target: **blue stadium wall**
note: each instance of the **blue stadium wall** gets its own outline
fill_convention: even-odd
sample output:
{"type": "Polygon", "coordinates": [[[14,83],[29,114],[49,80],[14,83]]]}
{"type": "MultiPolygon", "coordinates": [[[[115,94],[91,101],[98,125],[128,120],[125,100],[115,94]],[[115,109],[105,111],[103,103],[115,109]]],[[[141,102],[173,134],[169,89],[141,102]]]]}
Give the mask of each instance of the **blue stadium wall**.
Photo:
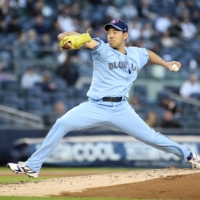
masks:
{"type": "MultiPolygon", "coordinates": [[[[55,149],[45,161],[43,166],[64,167],[119,167],[152,168],[163,168],[168,166],[181,167],[189,167],[188,163],[182,163],[179,158],[178,158],[172,154],[161,151],[140,142],[136,140],[132,137],[120,132],[109,130],[87,130],[85,131],[77,131],[68,133],[61,141],[55,149]]],[[[1,137],[0,154],[0,159],[1,165],[5,165],[6,162],[16,162],[25,160],[40,147],[48,131],[47,129],[23,129],[1,129],[0,132],[1,137]]],[[[175,141],[184,145],[196,154],[200,154],[200,137],[197,130],[191,134],[191,131],[177,131],[173,130],[167,131],[166,130],[161,132],[163,133],[175,141]]]]}

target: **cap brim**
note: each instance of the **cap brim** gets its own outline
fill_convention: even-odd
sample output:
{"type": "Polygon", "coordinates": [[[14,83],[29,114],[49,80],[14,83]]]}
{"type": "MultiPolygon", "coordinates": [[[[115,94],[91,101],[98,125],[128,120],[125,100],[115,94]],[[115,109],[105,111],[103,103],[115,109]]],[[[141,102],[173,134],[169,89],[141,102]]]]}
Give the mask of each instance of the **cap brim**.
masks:
{"type": "Polygon", "coordinates": [[[107,32],[110,26],[111,27],[112,27],[118,30],[123,31],[122,29],[114,25],[110,24],[106,24],[104,27],[107,32]]]}

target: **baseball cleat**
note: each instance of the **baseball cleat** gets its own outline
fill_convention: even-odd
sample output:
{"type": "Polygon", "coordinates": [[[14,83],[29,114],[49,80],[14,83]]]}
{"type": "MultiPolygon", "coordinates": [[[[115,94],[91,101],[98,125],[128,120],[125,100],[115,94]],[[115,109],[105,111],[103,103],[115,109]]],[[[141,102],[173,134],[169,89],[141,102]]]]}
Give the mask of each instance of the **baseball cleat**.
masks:
{"type": "Polygon", "coordinates": [[[192,168],[195,169],[200,169],[200,157],[194,154],[192,154],[192,158],[189,160],[187,161],[190,162],[192,164],[192,168]]]}
{"type": "Polygon", "coordinates": [[[27,166],[26,166],[25,162],[18,162],[18,164],[12,163],[8,163],[6,166],[8,167],[14,172],[18,174],[25,174],[30,177],[36,178],[38,177],[38,173],[34,171],[27,166]]]}

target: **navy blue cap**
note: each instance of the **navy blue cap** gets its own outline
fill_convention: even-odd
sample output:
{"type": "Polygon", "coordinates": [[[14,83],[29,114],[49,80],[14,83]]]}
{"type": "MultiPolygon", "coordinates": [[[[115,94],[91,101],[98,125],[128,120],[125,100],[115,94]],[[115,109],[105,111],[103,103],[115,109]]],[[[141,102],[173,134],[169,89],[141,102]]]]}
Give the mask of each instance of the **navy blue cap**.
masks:
{"type": "Polygon", "coordinates": [[[113,20],[109,23],[104,26],[105,30],[108,31],[109,27],[113,27],[118,30],[125,32],[128,32],[128,26],[123,20],[115,19],[113,20]]]}

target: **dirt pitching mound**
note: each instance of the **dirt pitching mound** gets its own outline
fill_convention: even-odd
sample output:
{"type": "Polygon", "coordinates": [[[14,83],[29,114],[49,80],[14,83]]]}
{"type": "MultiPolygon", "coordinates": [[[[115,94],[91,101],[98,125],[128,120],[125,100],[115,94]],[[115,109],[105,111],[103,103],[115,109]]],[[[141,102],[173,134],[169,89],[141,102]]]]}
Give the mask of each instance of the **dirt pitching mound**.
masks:
{"type": "Polygon", "coordinates": [[[42,181],[24,182],[17,183],[4,185],[2,183],[0,186],[0,196],[59,196],[82,197],[107,197],[130,198],[172,199],[200,199],[200,192],[199,188],[200,178],[200,171],[189,169],[185,169],[169,168],[167,169],[151,170],[128,172],[115,173],[94,175],[90,175],[71,177],[59,178],[46,180],[42,181]]]}

